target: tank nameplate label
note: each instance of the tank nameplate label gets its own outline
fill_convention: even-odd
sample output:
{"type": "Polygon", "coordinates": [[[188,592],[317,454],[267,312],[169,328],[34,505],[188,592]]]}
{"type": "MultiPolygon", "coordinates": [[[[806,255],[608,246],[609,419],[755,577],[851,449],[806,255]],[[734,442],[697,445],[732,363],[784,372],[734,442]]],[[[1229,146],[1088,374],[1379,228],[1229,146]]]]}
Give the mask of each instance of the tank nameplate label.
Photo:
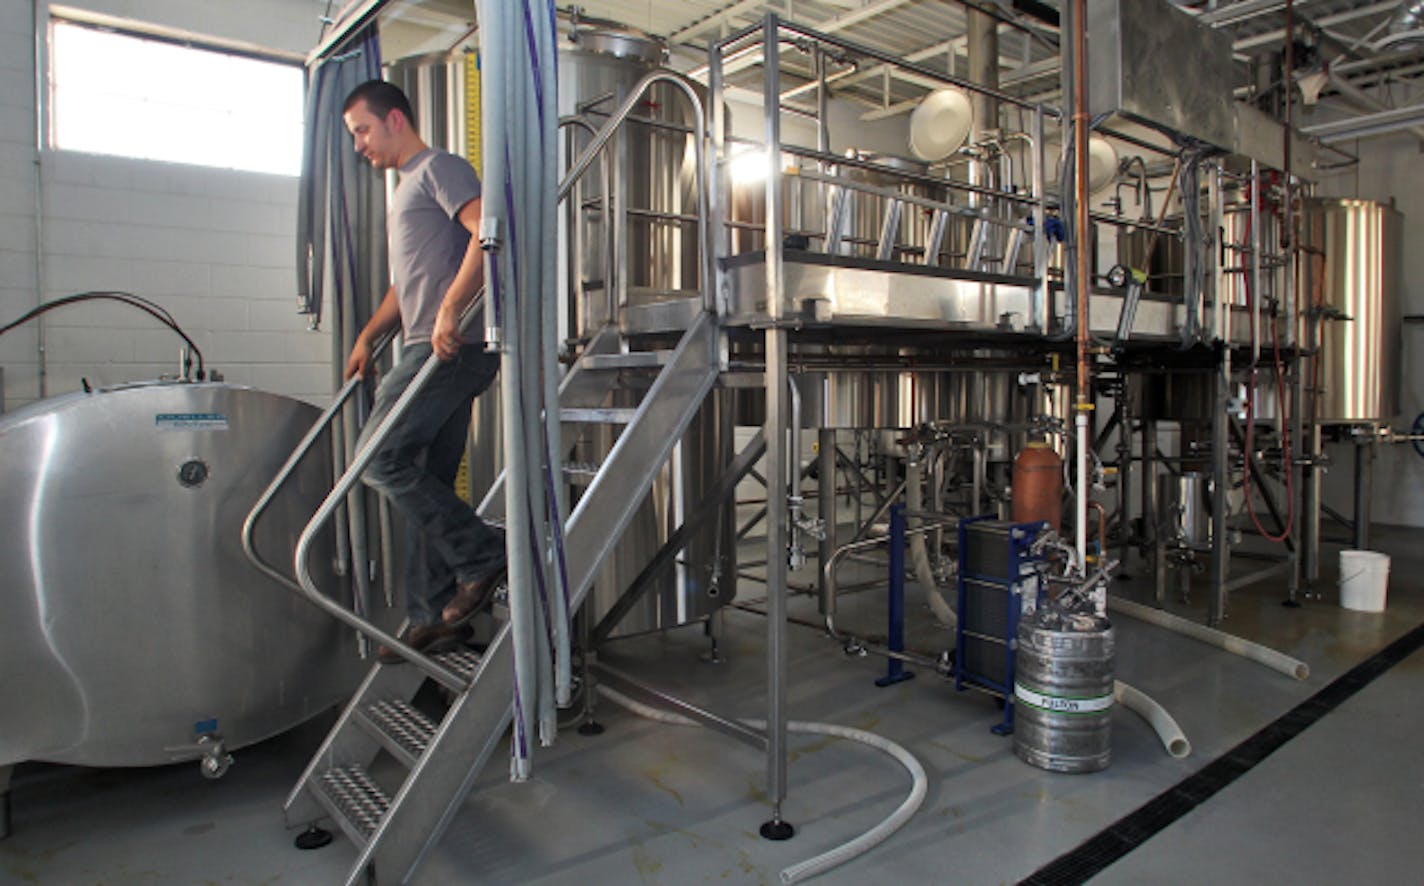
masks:
{"type": "Polygon", "coordinates": [[[225,414],[217,413],[160,413],[155,415],[155,425],[157,429],[166,431],[179,430],[216,430],[227,431],[229,426],[228,418],[225,414]]]}
{"type": "Polygon", "coordinates": [[[1093,697],[1065,697],[1049,695],[1027,687],[1015,681],[1015,696],[1017,701],[1032,707],[1056,713],[1077,714],[1087,714],[1105,711],[1112,707],[1114,699],[1112,694],[1093,697]]]}

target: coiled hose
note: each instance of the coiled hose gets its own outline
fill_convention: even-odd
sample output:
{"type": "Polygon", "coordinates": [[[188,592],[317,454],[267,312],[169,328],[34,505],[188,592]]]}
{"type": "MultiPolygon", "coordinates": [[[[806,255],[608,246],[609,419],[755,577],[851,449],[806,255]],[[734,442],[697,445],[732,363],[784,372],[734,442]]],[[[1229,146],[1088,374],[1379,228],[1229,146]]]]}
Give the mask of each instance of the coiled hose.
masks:
{"type": "MultiPolygon", "coordinates": [[[[893,757],[911,774],[912,782],[910,794],[893,812],[874,827],[854,839],[814,857],[790,866],[780,872],[781,883],[790,884],[810,878],[842,864],[868,851],[889,837],[909,820],[922,805],[927,792],[927,776],[923,767],[914,756],[897,743],[868,731],[830,724],[798,721],[789,721],[786,728],[791,732],[839,737],[868,745],[893,757]]],[[[675,725],[694,726],[696,722],[682,715],[661,710],[637,701],[612,688],[600,685],[597,690],[611,701],[640,716],[659,722],[675,725]]],[[[740,722],[754,728],[764,728],[766,721],[749,719],[740,722]]]]}

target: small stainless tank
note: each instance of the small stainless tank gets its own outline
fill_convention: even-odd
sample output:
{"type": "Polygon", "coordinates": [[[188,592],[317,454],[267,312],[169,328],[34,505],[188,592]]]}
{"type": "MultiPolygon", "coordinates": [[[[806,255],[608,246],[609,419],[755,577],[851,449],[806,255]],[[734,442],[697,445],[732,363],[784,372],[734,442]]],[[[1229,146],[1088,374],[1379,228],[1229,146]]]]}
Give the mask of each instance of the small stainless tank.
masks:
{"type": "Polygon", "coordinates": [[[1014,753],[1035,767],[1066,773],[1096,772],[1107,767],[1111,757],[1111,719],[1114,696],[1114,632],[1108,620],[1091,614],[1068,614],[1052,605],[1045,605],[1020,621],[1015,677],[1015,702],[1014,753]]]}
{"type": "Polygon", "coordinates": [[[1318,375],[1322,388],[1316,417],[1323,424],[1387,423],[1398,413],[1402,339],[1400,313],[1402,217],[1392,206],[1365,200],[1339,199],[1312,199],[1305,202],[1303,294],[1314,292],[1316,280],[1321,282],[1321,299],[1328,314],[1322,325],[1318,375]]]}
{"type": "Polygon", "coordinates": [[[1201,472],[1186,471],[1178,475],[1163,475],[1158,477],[1158,501],[1161,514],[1159,530],[1168,542],[1190,548],[1209,548],[1211,541],[1211,512],[1208,496],[1207,480],[1201,472]]]}

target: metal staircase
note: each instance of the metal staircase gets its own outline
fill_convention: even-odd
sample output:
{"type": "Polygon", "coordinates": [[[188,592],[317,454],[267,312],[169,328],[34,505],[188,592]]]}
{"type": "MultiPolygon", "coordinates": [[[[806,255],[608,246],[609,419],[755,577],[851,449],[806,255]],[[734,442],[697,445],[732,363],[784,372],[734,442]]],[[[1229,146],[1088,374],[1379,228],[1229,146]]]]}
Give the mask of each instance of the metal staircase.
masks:
{"type": "MultiPolygon", "coordinates": [[[[502,620],[483,655],[467,650],[411,658],[412,665],[374,665],[286,801],[286,820],[293,828],[331,817],[359,850],[346,883],[406,882],[438,841],[512,721],[512,640],[508,624],[502,620]],[[449,708],[438,723],[410,703],[428,675],[452,691],[449,708]],[[383,750],[408,770],[397,788],[384,790],[372,776],[372,765],[383,750]]],[[[573,422],[603,421],[623,426],[613,449],[588,482],[569,517],[565,550],[573,610],[581,603],[603,561],[620,538],[655,477],[718,378],[718,331],[712,315],[703,313],[672,351],[622,353],[616,329],[603,330],[564,379],[560,393],[566,444],[577,435],[573,422]],[[605,407],[623,372],[651,372],[658,374],[635,410],[605,407]]],[[[498,520],[503,508],[502,484],[498,480],[481,506],[481,516],[498,520]]],[[[366,634],[384,642],[380,633],[365,629],[366,634]]]]}

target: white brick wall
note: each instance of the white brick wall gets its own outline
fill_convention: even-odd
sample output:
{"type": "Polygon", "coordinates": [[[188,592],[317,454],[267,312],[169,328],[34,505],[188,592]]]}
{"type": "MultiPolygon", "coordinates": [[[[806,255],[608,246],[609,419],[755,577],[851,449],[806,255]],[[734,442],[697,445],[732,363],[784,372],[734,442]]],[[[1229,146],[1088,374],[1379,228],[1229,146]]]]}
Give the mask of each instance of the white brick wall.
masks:
{"type": "MultiPolygon", "coordinates": [[[[332,391],[330,334],[307,332],[307,319],[295,313],[296,178],[47,150],[41,156],[44,293],[36,293],[35,145],[33,124],[33,23],[29,4],[0,2],[0,74],[8,84],[0,93],[0,112],[15,125],[0,127],[0,324],[46,300],[90,289],[123,289],[165,306],[202,349],[209,365],[231,380],[322,403],[332,391]]],[[[180,340],[146,315],[129,308],[91,303],[50,313],[43,323],[45,388],[50,395],[76,390],[84,379],[101,385],[177,372],[180,340]]],[[[316,41],[324,0],[248,0],[240,5],[216,0],[83,0],[65,5],[283,50],[304,52],[316,41]]],[[[40,378],[39,331],[33,324],[0,338],[6,411],[36,399],[40,378]]]]}

